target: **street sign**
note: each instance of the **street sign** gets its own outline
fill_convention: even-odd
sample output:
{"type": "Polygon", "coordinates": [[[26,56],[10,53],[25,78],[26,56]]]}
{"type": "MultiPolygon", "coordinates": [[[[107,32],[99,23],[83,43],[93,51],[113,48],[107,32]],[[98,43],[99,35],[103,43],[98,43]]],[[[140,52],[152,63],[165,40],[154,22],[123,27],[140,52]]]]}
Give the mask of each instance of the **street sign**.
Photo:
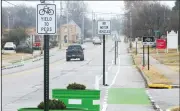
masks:
{"type": "Polygon", "coordinates": [[[166,43],[166,39],[157,39],[156,42],[156,48],[159,49],[166,49],[167,45],[166,43]]]}
{"type": "Polygon", "coordinates": [[[155,41],[155,38],[152,36],[146,36],[148,37],[143,37],[143,45],[154,45],[155,41]]]}
{"type": "Polygon", "coordinates": [[[106,35],[110,35],[111,33],[111,21],[107,20],[102,20],[98,21],[98,34],[106,35]]]}
{"type": "Polygon", "coordinates": [[[56,25],[56,5],[54,4],[38,4],[37,6],[37,10],[36,15],[37,13],[36,17],[37,15],[36,20],[36,31],[38,34],[42,34],[51,35],[56,34],[56,28],[57,30],[56,25]]]}

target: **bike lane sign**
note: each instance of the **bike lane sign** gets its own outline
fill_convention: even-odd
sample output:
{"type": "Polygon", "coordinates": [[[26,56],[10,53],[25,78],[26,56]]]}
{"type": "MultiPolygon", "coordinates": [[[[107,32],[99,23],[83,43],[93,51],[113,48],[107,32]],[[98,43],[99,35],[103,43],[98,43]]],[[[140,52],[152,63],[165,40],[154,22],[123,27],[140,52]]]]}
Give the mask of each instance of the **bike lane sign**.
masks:
{"type": "Polygon", "coordinates": [[[155,38],[152,36],[147,36],[143,37],[143,42],[142,40],[143,44],[144,45],[154,45],[155,41],[155,38]]]}
{"type": "Polygon", "coordinates": [[[37,5],[36,18],[36,32],[39,34],[52,35],[56,34],[57,29],[56,20],[56,5],[54,4],[39,4],[37,5]]]}

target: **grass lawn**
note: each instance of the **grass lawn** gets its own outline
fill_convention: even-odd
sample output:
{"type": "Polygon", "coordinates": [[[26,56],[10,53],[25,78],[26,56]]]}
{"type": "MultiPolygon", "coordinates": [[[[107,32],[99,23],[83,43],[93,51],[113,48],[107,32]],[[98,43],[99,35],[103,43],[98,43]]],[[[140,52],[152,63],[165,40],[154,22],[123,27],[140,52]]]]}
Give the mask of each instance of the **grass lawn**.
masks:
{"type": "Polygon", "coordinates": [[[3,54],[2,57],[2,61],[5,61],[11,63],[16,63],[21,61],[23,55],[23,59],[26,60],[27,60],[32,58],[32,54],[31,54],[17,53],[15,54],[3,54]]]}
{"type": "Polygon", "coordinates": [[[167,65],[168,66],[173,70],[177,72],[178,71],[179,73],[179,52],[178,54],[176,50],[169,50],[169,53],[164,53],[154,54],[150,55],[161,63],[167,65]]]}
{"type": "MultiPolygon", "coordinates": [[[[150,69],[148,70],[147,66],[142,70],[144,73],[148,78],[151,83],[156,84],[168,84],[169,85],[173,83],[167,78],[156,68],[151,65],[150,64],[150,69]]],[[[139,66],[140,69],[142,66],[139,66]]]]}
{"type": "Polygon", "coordinates": [[[142,70],[142,63],[142,59],[140,55],[133,55],[134,60],[136,63],[136,65],[143,71],[146,76],[147,78],[148,76],[149,81],[154,84],[171,84],[171,81],[170,81],[164,76],[163,75],[158,69],[150,65],[150,69],[149,71],[146,65],[145,68],[142,70]]]}

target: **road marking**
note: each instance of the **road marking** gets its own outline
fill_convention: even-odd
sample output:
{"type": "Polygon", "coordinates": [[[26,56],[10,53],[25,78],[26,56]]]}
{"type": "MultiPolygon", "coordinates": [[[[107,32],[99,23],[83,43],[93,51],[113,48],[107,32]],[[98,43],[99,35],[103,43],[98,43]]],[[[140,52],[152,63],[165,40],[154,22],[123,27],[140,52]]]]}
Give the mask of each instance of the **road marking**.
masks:
{"type": "MultiPolygon", "coordinates": [[[[40,69],[44,67],[42,66],[40,66],[40,67],[27,70],[22,71],[9,74],[5,74],[1,76],[4,77],[12,77],[24,75],[28,74],[32,74],[32,72],[37,72],[35,71],[42,70],[40,69]]],[[[61,60],[54,62],[48,66],[50,66],[50,68],[53,67],[53,66],[61,63],[63,59],[62,58],[61,60]]]]}
{"type": "MultiPolygon", "coordinates": [[[[117,77],[120,71],[120,65],[118,68],[118,71],[117,71],[115,76],[110,86],[108,88],[107,86],[105,98],[107,98],[107,99],[104,99],[105,102],[104,102],[102,111],[106,111],[106,110],[108,106],[107,102],[108,97],[108,89],[112,87],[113,83],[114,84],[117,77]]],[[[120,57],[118,60],[119,64],[120,62],[120,57]]]]}
{"type": "MultiPolygon", "coordinates": [[[[118,71],[117,71],[115,76],[110,86],[108,87],[111,88],[113,84],[114,84],[118,74],[119,74],[120,70],[120,65],[118,68],[118,71]]],[[[120,64],[120,57],[118,61],[120,64]]]]}

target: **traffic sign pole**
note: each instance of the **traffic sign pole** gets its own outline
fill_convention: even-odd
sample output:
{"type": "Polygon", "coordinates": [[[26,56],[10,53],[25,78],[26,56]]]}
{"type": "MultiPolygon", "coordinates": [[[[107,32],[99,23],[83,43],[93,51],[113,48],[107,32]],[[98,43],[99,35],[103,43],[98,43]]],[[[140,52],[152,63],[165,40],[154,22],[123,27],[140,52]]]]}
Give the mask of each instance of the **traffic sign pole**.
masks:
{"type": "Polygon", "coordinates": [[[114,50],[115,54],[115,60],[114,64],[116,65],[116,50],[117,46],[116,45],[116,40],[115,43],[115,52],[114,50]]]}
{"type": "Polygon", "coordinates": [[[137,54],[137,40],[136,42],[136,56],[137,54]]]}
{"type": "Polygon", "coordinates": [[[44,35],[44,104],[45,106],[44,111],[49,111],[49,35],[44,35]]]}
{"type": "MultiPolygon", "coordinates": [[[[54,4],[38,4],[37,6],[37,10],[36,14],[37,14],[36,24],[36,28],[37,34],[42,35],[44,35],[44,111],[49,111],[49,35],[55,35],[57,31],[56,22],[56,5],[54,4]]],[[[43,0],[42,2],[44,2],[43,0]]]]}
{"type": "Polygon", "coordinates": [[[103,35],[103,85],[105,86],[106,85],[105,82],[105,35],[103,35]]]}
{"type": "Polygon", "coordinates": [[[145,62],[144,51],[144,44],[143,46],[143,67],[145,67],[145,62]]]}
{"type": "Polygon", "coordinates": [[[110,35],[111,33],[111,22],[108,20],[101,20],[99,21],[98,22],[98,26],[97,24],[98,28],[98,33],[99,35],[103,35],[103,84],[104,86],[108,86],[105,82],[106,79],[105,74],[105,35],[110,35]]]}
{"type": "Polygon", "coordinates": [[[148,71],[149,69],[149,44],[148,46],[148,71]]]}
{"type": "Polygon", "coordinates": [[[117,43],[117,54],[116,52],[117,55],[117,59],[118,57],[118,40],[117,43]]]}

